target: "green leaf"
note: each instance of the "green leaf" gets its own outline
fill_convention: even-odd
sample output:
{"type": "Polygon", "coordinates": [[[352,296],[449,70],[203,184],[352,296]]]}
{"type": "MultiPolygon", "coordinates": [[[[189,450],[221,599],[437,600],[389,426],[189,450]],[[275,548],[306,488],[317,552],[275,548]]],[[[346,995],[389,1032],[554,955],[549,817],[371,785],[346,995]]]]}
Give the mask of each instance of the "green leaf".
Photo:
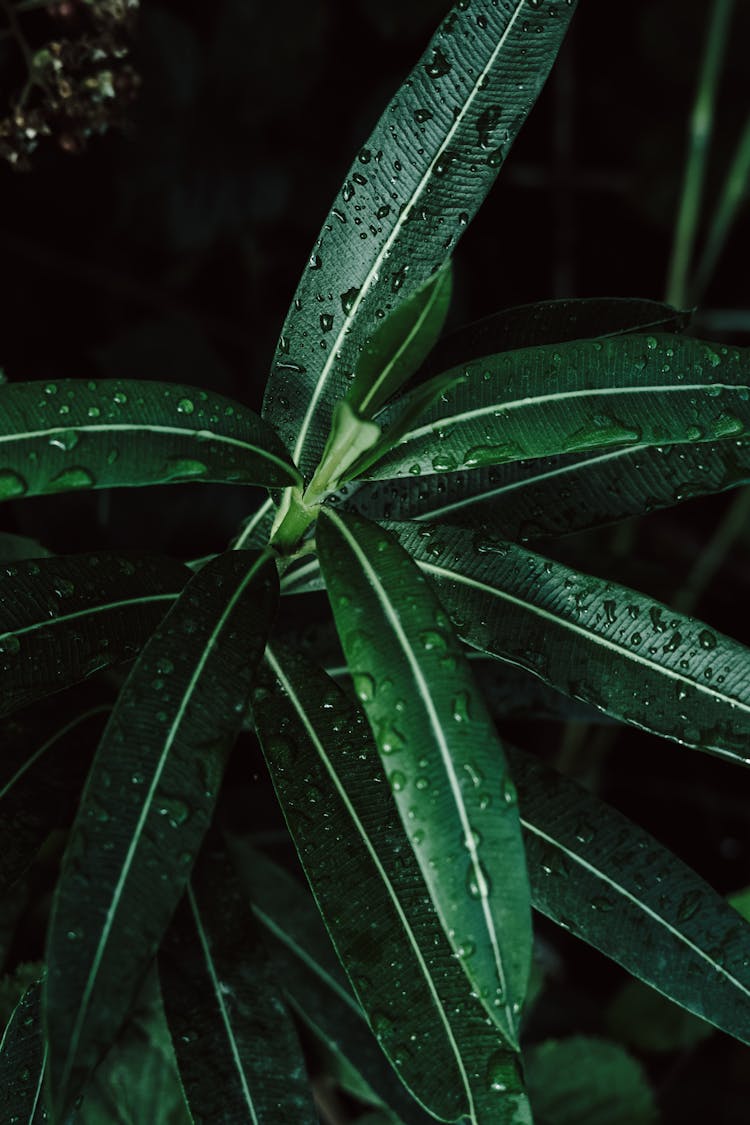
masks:
{"type": "Polygon", "coordinates": [[[149,971],[139,992],[131,1015],[86,1088],[82,1104],[73,1119],[74,1125],[170,1125],[192,1125],[193,1120],[186,1105],[164,1012],[158,979],[154,965],[149,971]]]}
{"type": "Polygon", "coordinates": [[[477,649],[524,668],[561,691],[631,725],[742,764],[750,764],[750,650],[734,640],[631,589],[571,569],[502,540],[461,529],[421,524],[398,524],[399,541],[416,557],[424,573],[437,583],[440,596],[465,642],[477,649]]]}
{"type": "Polygon", "coordinates": [[[577,1036],[559,1040],[549,1040],[531,1049],[528,1056],[528,1073],[534,1111],[540,1125],[654,1125],[659,1120],[653,1095],[642,1066],[619,1045],[597,1037],[577,1036]]]}
{"type": "Polygon", "coordinates": [[[507,748],[517,785],[534,907],[685,1008],[746,1043],[750,1041],[750,925],[696,873],[639,827],[580,787],[515,748],[507,748]]]}
{"type": "Polygon", "coordinates": [[[534,6],[522,0],[477,0],[469,7],[460,2],[448,16],[355,159],[317,241],[283,327],[262,410],[276,428],[306,476],[316,466],[325,443],[334,403],[345,397],[360,353],[383,319],[423,285],[455,250],[455,245],[490,188],[501,165],[543,85],[575,9],[575,3],[534,6]]]}
{"type": "Polygon", "coordinates": [[[423,875],[447,935],[479,997],[511,1046],[517,1045],[517,1016],[523,1003],[529,970],[531,937],[525,865],[513,784],[502,764],[502,749],[447,616],[411,559],[391,535],[364,520],[321,509],[316,544],[339,634],[357,693],[364,704],[401,818],[407,830],[416,815],[425,835],[412,843],[423,875]]]}
{"type": "Polygon", "coordinates": [[[0,385],[0,500],[80,489],[162,484],[198,480],[264,485],[270,487],[298,484],[299,476],[279,438],[268,424],[244,406],[217,394],[177,384],[130,380],[65,380],[54,383],[37,382],[0,385]]]}
{"type": "Polygon", "coordinates": [[[452,285],[452,273],[449,262],[410,297],[396,308],[365,344],[356,365],[353,383],[345,401],[363,417],[374,417],[391,396],[403,385],[418,368],[431,349],[440,334],[449,307],[452,285]]]}
{"type": "Polygon", "coordinates": [[[676,310],[668,305],[649,300],[622,298],[588,298],[555,300],[528,304],[503,310],[457,329],[442,339],[431,352],[420,374],[436,374],[480,358],[500,352],[540,345],[616,335],[628,332],[679,332],[688,326],[691,313],[676,310]]]}
{"type": "Polygon", "coordinates": [[[495,535],[521,542],[546,536],[558,536],[671,506],[696,497],[720,492],[750,482],[750,442],[740,440],[709,443],[609,449],[602,453],[571,454],[463,471],[368,484],[343,497],[345,505],[372,519],[426,519],[470,527],[491,527],[495,535]]]}
{"type": "Polygon", "coordinates": [[[714,1028],[708,1023],[670,1000],[666,996],[638,980],[629,980],[620,988],[607,1008],[606,1021],[609,1032],[622,1042],[640,1051],[649,1052],[687,1051],[699,1045],[714,1034],[714,1028]]]}
{"type": "Polygon", "coordinates": [[[40,987],[37,982],[26,991],[14,1010],[0,1041],[0,1120],[19,1125],[40,1125],[48,1119],[42,1092],[46,1055],[42,1032],[40,1006],[40,987]]]}
{"type": "Polygon", "coordinates": [[[232,837],[229,845],[238,873],[249,893],[253,914],[260,927],[278,979],[282,981],[289,1003],[327,1048],[356,1071],[379,1100],[397,1111],[406,1125],[425,1125],[432,1120],[411,1097],[399,1081],[373,1037],[362,1009],[355,999],[310,891],[302,886],[280,866],[249,846],[248,840],[232,837]]]}
{"type": "Polygon", "coordinates": [[[45,999],[52,1096],[59,1110],[71,1105],[86,1077],[118,1033],[146,968],[154,955],[178,901],[211,815],[227,758],[240,727],[256,663],[261,657],[273,609],[276,571],[267,556],[231,551],[208,564],[194,576],[145,647],[124,685],[97,752],[65,856],[49,927],[45,999]]]}
{"type": "Polygon", "coordinates": [[[64,825],[68,816],[72,818],[95,747],[110,707],[104,703],[70,717],[70,711],[64,719],[58,707],[52,713],[30,714],[5,721],[0,729],[1,756],[0,761],[0,893],[4,892],[32,863],[40,846],[53,828],[64,825]]]}
{"type": "Polygon", "coordinates": [[[26,537],[2,532],[0,536],[0,559],[3,563],[12,562],[24,559],[46,557],[52,554],[36,540],[26,537]]]}
{"type": "MultiPolygon", "coordinates": [[[[388,791],[383,768],[374,750],[364,716],[325,675],[297,656],[274,646],[266,656],[282,692],[261,680],[254,696],[254,711],[265,754],[288,825],[339,958],[380,1045],[404,1083],[427,1110],[443,1120],[453,1120],[468,1109],[473,1121],[485,1123],[521,1108],[525,1101],[514,1055],[504,1048],[499,1032],[487,1024],[484,1008],[478,1003],[425,894],[425,884],[388,791]],[[326,832],[320,832],[320,814],[325,815],[326,832]]],[[[416,807],[408,824],[412,840],[420,846],[426,822],[416,807]]],[[[469,960],[474,954],[467,938],[459,956],[469,960]]]]}
{"type": "MultiPolygon", "coordinates": [[[[568,453],[575,453],[620,446],[643,447],[735,440],[750,426],[750,349],[718,347],[696,340],[672,336],[625,335],[611,338],[541,346],[489,356],[463,367],[464,377],[454,390],[445,394],[376,466],[367,470],[366,477],[380,479],[445,472],[568,453]]],[[[378,419],[387,435],[390,420],[397,421],[404,404],[396,400],[378,419]]]]}
{"type": "Polygon", "coordinates": [[[196,1121],[270,1123],[285,1121],[306,1125],[317,1121],[298,1038],[256,932],[245,895],[220,840],[209,839],[159,952],[159,971],[167,1015],[188,1104],[196,1121]]]}
{"type": "Polygon", "coordinates": [[[6,714],[34,700],[67,687],[99,670],[132,658],[175,600],[190,574],[180,563],[167,558],[136,554],[113,554],[106,552],[88,555],[44,558],[22,561],[0,568],[0,714],[6,714]]]}

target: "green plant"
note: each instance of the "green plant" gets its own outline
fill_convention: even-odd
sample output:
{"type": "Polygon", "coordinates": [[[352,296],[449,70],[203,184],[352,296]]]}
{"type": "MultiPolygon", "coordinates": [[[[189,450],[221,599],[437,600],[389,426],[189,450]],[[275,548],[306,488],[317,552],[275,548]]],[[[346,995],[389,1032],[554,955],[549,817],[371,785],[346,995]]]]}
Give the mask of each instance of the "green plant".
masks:
{"type": "MultiPolygon", "coordinates": [[[[124,1121],[158,1097],[162,1120],[315,1121],[298,1036],[308,1030],[344,1088],[404,1120],[531,1121],[519,1044],[532,956],[531,904],[685,1008],[749,1043],[750,932],[740,913],[641,829],[533,756],[500,742],[474,672],[478,657],[521,669],[610,717],[737,763],[748,763],[748,651],[740,644],[646,596],[529,551],[526,540],[586,528],[741,484],[749,478],[750,352],[682,336],[690,317],[664,304],[630,300],[553,302],[509,310],[438,341],[451,292],[450,254],[493,181],[550,68],[576,5],[548,0],[459,0],[356,159],[315,246],[284,325],[261,417],[209,391],[139,381],[9,384],[0,388],[2,498],[188,480],[262,484],[270,494],[225,553],[186,565],[167,558],[121,553],[46,558],[35,545],[6,539],[0,629],[4,737],[0,879],[9,893],[54,828],[73,819],[51,914],[44,969],[13,1010],[0,1050],[0,1097],[8,1119],[83,1120],[122,1087],[117,1064],[145,1038],[153,1066],[124,1121]],[[282,867],[212,821],[232,747],[244,725],[256,731],[291,835],[334,947],[309,896],[282,867]],[[344,688],[304,654],[276,605],[325,588],[337,633],[318,654],[346,680],[344,688]],[[151,970],[155,957],[182,1089],[173,1070],[151,970]],[[74,685],[98,671],[101,696],[81,706],[74,685]]],[[[555,1112],[554,1074],[596,1051],[599,1082],[638,1086],[639,1071],[613,1047],[579,1040],[537,1048],[528,1056],[529,1088],[543,1115],[555,1112]]],[[[582,1120],[587,1094],[568,1080],[561,1093],[582,1120]]],[[[653,1119],[647,1091],[635,1090],[631,1120],[653,1119]]]]}

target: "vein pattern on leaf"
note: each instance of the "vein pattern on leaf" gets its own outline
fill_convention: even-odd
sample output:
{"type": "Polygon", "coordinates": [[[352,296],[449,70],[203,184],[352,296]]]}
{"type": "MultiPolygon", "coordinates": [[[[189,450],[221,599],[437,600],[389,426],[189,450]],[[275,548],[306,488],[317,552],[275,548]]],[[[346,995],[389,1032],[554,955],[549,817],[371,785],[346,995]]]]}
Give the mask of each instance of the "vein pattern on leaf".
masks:
{"type": "Polygon", "coordinates": [[[251,1092],[248,1087],[247,1081],[226,1005],[223,991],[217,976],[211,950],[192,887],[188,884],[186,894],[201,947],[208,975],[210,979],[230,1049],[232,1058],[246,1102],[252,1125],[260,1125],[251,1092]]]}
{"type": "Polygon", "coordinates": [[[393,886],[367,833],[318,737],[305,708],[274,655],[269,645],[265,654],[268,662],[298,714],[312,743],[315,747],[373,863],[392,902],[414,955],[420,967],[438,1015],[452,1048],[473,1115],[473,1098],[463,1060],[442,1002],[411,926],[393,886]]]}
{"type": "Polygon", "coordinates": [[[82,1026],[88,1009],[93,989],[118,908],[124,885],[130,871],[146,820],[152,807],[157,788],[171,749],[193,692],[200,680],[202,672],[223,628],[247,586],[257,574],[266,559],[262,554],[250,568],[227,603],[214,627],[188,683],[174,719],[166,735],[163,746],[124,860],[121,872],[113,889],[112,901],[108,910],[88,975],[72,1032],[62,1083],[63,1088],[68,1083],[82,1026]]]}
{"type": "MultiPolygon", "coordinates": [[[[459,815],[476,884],[480,889],[486,885],[478,854],[474,835],[465,806],[460,786],[443,729],[436,711],[430,690],[417,659],[402,626],[397,609],[391,602],[367,556],[344,523],[328,509],[327,514],[337,526],[351,548],[379,601],[386,617],[406,657],[420,698],[426,710],[435,743],[438,747],[454,801],[459,815]]],[[[480,895],[483,916],[489,938],[498,979],[503,995],[507,995],[507,984],[493,919],[489,906],[487,893],[480,895]]],[[[505,1006],[509,1029],[514,1027],[514,1018],[508,1002],[505,1006]]]]}

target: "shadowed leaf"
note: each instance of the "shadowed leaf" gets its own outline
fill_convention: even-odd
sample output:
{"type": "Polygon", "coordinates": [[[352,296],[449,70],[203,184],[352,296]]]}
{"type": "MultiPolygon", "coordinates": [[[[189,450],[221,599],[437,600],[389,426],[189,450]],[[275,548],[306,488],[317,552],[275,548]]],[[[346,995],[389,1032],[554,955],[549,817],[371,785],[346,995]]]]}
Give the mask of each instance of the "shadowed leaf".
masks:
{"type": "Polygon", "coordinates": [[[62,1109],[73,1101],[87,1075],[115,1037],[126,1016],[136,990],[170,920],[207,827],[228,756],[241,723],[256,664],[262,653],[274,605],[276,569],[266,556],[234,551],[215,559],[196,574],[146,646],[124,685],[99,746],[67,850],[49,925],[46,1018],[51,1049],[50,1076],[54,1101],[62,1109]]]}

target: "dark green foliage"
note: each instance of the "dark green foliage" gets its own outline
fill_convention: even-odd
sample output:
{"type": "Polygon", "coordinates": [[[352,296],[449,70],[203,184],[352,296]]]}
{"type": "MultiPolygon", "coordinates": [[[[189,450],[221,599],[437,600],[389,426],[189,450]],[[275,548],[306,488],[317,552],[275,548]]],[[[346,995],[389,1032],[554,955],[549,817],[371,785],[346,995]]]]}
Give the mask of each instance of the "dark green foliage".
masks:
{"type": "MultiPolygon", "coordinates": [[[[690,313],[650,300],[596,298],[523,304],[440,338],[455,280],[451,255],[494,181],[553,64],[577,4],[568,0],[459,0],[357,154],[305,267],[275,352],[261,415],[214,391],[129,377],[0,385],[0,500],[103,489],[100,516],[113,488],[187,482],[264,488],[230,545],[187,562],[129,550],[59,555],[23,535],[0,537],[0,906],[0,945],[8,1022],[0,1047],[2,1120],[78,1125],[365,1121],[478,1125],[650,1125],[658,1117],[651,1080],[620,1043],[567,1031],[554,997],[565,930],[633,975],[608,1008],[609,1034],[638,1050],[700,1049],[717,1027],[742,1050],[750,1041],[750,927],[742,913],[654,836],[602,800],[602,763],[619,732],[656,734],[681,765],[748,766],[750,650],[722,629],[681,612],[612,576],[598,526],[731,488],[750,478],[749,350],[688,336],[690,313]],[[587,529],[581,548],[548,559],[523,544],[587,529]],[[676,1011],[693,1013],[675,1032],[638,1037],[632,1024],[676,1011]],[[567,720],[556,761],[545,763],[556,719],[567,720]],[[47,933],[26,958],[18,952],[33,925],[47,933]],[[597,753],[580,754],[582,724],[593,727],[597,753]]],[[[189,518],[208,486],[174,505],[189,518]]],[[[60,508],[87,498],[55,495],[60,508]]]]}

